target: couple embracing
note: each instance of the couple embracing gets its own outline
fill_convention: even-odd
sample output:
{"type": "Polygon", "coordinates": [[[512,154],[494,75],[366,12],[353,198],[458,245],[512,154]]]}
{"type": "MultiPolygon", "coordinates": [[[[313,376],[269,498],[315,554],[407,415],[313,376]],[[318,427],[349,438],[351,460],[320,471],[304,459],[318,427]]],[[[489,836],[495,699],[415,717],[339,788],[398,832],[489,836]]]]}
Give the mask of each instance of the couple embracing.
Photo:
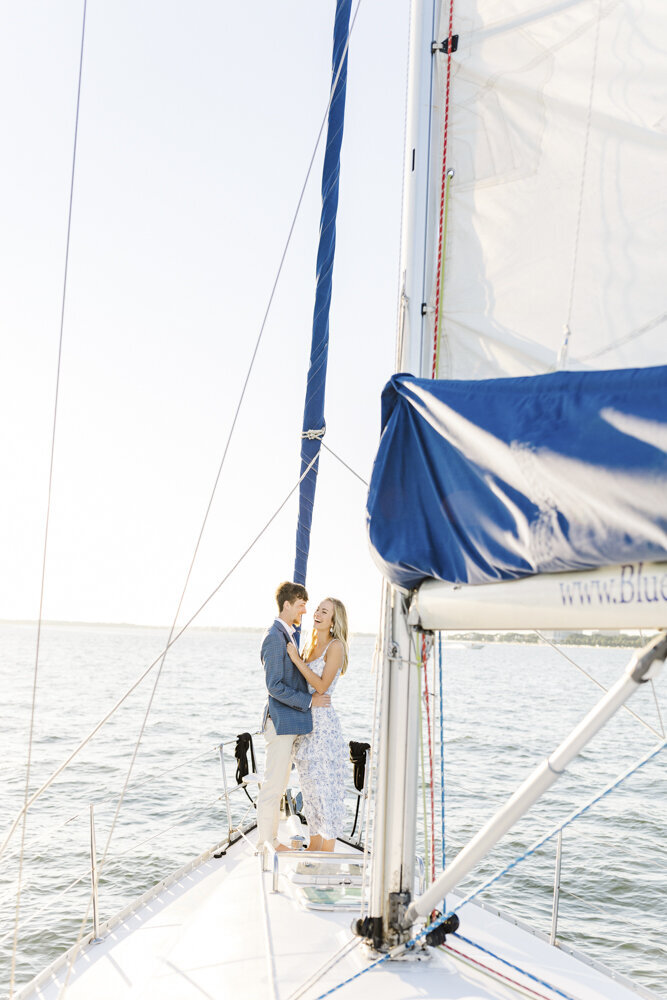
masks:
{"type": "Polygon", "coordinates": [[[344,785],[346,762],[346,746],[335,710],[331,704],[331,695],[339,677],[348,668],[348,628],[345,608],[339,600],[328,598],[321,601],[314,615],[314,627],[301,657],[294,643],[294,631],[306,610],[308,596],[305,587],[286,581],[276,591],[278,616],[264,637],[261,652],[268,694],[263,723],[266,746],[265,772],[257,803],[258,847],[268,840],[278,850],[288,850],[277,838],[280,802],[289,780],[292,763],[296,763],[310,835],[309,850],[332,851],[344,825],[344,785]]]}

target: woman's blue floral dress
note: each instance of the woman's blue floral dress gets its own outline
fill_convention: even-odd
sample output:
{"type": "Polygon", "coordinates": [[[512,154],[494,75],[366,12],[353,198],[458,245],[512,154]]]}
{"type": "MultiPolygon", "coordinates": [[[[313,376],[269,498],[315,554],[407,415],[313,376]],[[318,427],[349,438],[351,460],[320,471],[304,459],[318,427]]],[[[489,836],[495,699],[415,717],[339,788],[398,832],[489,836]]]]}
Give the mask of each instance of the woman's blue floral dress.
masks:
{"type": "MultiPolygon", "coordinates": [[[[313,728],[311,733],[297,737],[294,744],[293,757],[297,765],[303,798],[303,808],[311,836],[320,835],[325,839],[335,839],[343,833],[345,820],[344,785],[346,775],[347,747],[336,711],[332,705],[326,708],[316,708],[312,710],[313,728]]],[[[308,664],[309,668],[320,677],[324,671],[326,647],[322,655],[308,664]]],[[[332,695],[340,675],[339,671],[326,693],[332,695]]],[[[309,684],[309,691],[314,694],[314,689],[309,684]]]]}

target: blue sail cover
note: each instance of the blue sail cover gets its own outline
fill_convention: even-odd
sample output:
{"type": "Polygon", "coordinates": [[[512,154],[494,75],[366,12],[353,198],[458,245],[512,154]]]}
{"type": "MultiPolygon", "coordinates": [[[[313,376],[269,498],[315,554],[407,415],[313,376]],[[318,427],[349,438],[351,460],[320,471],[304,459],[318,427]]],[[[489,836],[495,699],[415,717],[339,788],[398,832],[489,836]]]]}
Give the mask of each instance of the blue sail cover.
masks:
{"type": "Polygon", "coordinates": [[[633,561],[667,559],[667,366],[617,371],[570,372],[482,381],[435,381],[398,374],[386,385],[382,399],[382,435],[372,475],[367,505],[368,530],[372,553],[385,576],[398,586],[411,589],[427,579],[473,584],[517,578],[533,574],[587,569],[633,561]]]}
{"type": "Polygon", "coordinates": [[[351,0],[337,0],[334,28],[332,67],[332,93],[329,108],[327,138],[322,177],[322,203],[317,261],[317,277],[310,359],[304,408],[300,473],[303,478],[300,485],[294,573],[293,580],[305,586],[321,439],[314,434],[323,431],[326,379],[329,337],[329,318],[336,239],[336,221],[338,202],[341,148],[343,135],[347,77],[349,27],[351,0]],[[312,466],[304,477],[311,462],[312,466]]]}

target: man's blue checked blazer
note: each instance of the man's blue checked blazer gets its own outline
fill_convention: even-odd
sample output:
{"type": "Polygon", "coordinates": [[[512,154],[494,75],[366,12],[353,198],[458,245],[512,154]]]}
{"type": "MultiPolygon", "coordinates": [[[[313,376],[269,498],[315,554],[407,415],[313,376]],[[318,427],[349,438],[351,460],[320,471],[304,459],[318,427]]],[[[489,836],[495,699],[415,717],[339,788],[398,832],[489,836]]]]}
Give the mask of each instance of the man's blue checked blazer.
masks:
{"type": "Polygon", "coordinates": [[[262,724],[263,729],[269,715],[278,735],[303,734],[312,732],[311,698],[306,680],[292,663],[287,652],[288,636],[284,629],[276,620],[264,636],[261,649],[261,660],[264,667],[268,697],[268,702],[265,708],[262,724]]]}

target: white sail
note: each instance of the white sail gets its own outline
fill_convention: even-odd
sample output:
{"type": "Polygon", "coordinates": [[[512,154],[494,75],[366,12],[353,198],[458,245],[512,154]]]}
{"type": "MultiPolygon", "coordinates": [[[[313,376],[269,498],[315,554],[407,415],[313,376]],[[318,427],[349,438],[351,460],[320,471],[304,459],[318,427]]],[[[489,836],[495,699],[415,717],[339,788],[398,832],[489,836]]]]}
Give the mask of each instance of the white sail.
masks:
{"type": "MultiPolygon", "coordinates": [[[[541,373],[556,369],[638,367],[664,363],[667,358],[667,307],[664,276],[665,214],[664,184],[667,120],[662,82],[667,35],[667,6],[660,0],[583,0],[545,3],[534,0],[479,0],[454,7],[453,31],[459,44],[452,56],[446,168],[455,171],[450,183],[441,302],[440,377],[465,379],[541,373]],[[569,328],[567,351],[559,363],[569,328]]],[[[432,145],[430,205],[440,198],[448,55],[438,52],[432,100],[437,109],[439,140],[432,145]]],[[[431,209],[426,277],[428,305],[426,342],[432,341],[437,289],[439,214],[431,209]]],[[[444,0],[436,39],[440,42],[448,36],[449,3],[444,0]]]]}

